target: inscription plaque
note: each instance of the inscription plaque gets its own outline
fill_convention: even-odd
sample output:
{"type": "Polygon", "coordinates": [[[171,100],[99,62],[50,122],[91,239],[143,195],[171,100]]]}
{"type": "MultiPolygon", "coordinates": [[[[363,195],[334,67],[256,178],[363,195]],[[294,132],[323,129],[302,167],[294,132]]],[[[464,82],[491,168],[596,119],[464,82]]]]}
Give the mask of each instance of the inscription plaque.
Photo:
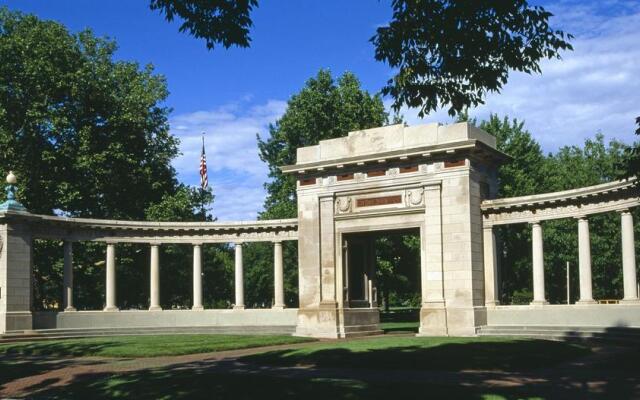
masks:
{"type": "Polygon", "coordinates": [[[398,204],[402,202],[402,198],[401,195],[393,195],[389,196],[370,198],[365,198],[357,199],[356,203],[357,207],[366,207],[386,205],[394,204],[398,204]]]}

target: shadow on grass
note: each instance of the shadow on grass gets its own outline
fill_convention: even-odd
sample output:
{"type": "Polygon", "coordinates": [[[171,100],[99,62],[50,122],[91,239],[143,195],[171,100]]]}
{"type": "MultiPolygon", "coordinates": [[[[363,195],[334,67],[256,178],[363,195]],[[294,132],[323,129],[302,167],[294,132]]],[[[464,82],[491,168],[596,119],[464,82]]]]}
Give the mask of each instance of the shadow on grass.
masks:
{"type": "MultiPolygon", "coordinates": [[[[314,348],[268,352],[244,357],[248,361],[263,364],[282,366],[309,366],[321,368],[383,368],[389,370],[436,370],[457,371],[473,369],[482,370],[522,371],[545,367],[550,367],[591,353],[588,348],[575,344],[538,340],[516,340],[484,341],[459,339],[443,340],[439,343],[412,337],[414,345],[391,346],[384,348],[365,348],[351,349],[346,345],[339,348],[314,348]]],[[[355,343],[361,347],[363,343],[355,343]]]]}
{"type": "Polygon", "coordinates": [[[358,378],[336,375],[314,375],[318,370],[305,370],[306,375],[291,375],[286,371],[269,371],[243,370],[241,366],[231,366],[225,369],[215,368],[197,362],[186,366],[115,374],[87,374],[77,377],[63,387],[44,388],[28,398],[65,399],[107,399],[117,398],[154,399],[273,399],[388,399],[392,398],[433,399],[445,398],[450,399],[585,399],[633,398],[633,387],[639,382],[637,378],[632,381],[604,378],[605,384],[593,391],[586,380],[564,375],[545,376],[534,380],[524,380],[522,384],[496,385],[492,373],[478,373],[471,379],[462,378],[453,382],[397,381],[384,379],[358,378]]]}
{"type": "Polygon", "coordinates": [[[29,343],[19,342],[8,344],[1,344],[0,349],[0,388],[3,388],[5,384],[17,379],[37,375],[53,370],[66,367],[70,365],[94,365],[102,362],[85,360],[81,362],[77,360],[59,359],[63,357],[84,356],[98,353],[113,344],[107,341],[99,343],[91,343],[78,341],[72,342],[50,341],[29,343]]]}
{"type": "Polygon", "coordinates": [[[103,351],[119,344],[120,342],[92,338],[90,339],[47,340],[36,342],[19,342],[0,345],[0,354],[4,351],[4,356],[15,357],[19,355],[24,356],[88,356],[100,354],[103,351]]]}

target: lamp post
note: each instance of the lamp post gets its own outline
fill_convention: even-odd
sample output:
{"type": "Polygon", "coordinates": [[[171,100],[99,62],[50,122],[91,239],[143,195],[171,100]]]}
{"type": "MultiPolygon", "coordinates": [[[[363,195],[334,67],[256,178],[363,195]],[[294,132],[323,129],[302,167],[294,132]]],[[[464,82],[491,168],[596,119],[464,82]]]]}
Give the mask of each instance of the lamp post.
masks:
{"type": "Polygon", "coordinates": [[[10,211],[27,212],[26,208],[20,203],[16,199],[16,194],[15,196],[16,188],[17,178],[15,174],[10,170],[6,178],[7,185],[5,190],[7,199],[4,203],[0,204],[0,212],[5,211],[10,211]]]}

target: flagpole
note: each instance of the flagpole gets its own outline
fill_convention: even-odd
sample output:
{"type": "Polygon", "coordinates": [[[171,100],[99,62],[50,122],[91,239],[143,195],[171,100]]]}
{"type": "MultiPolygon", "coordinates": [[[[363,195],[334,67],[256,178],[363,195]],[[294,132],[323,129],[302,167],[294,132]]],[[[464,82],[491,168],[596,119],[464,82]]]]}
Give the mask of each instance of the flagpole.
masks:
{"type": "MultiPolygon", "coordinates": [[[[203,185],[202,183],[200,187],[201,193],[201,210],[203,221],[206,222],[205,206],[204,203],[205,202],[204,195],[205,190],[203,185]]],[[[202,132],[202,149],[203,155],[205,150],[204,138],[205,132],[202,132]]]]}

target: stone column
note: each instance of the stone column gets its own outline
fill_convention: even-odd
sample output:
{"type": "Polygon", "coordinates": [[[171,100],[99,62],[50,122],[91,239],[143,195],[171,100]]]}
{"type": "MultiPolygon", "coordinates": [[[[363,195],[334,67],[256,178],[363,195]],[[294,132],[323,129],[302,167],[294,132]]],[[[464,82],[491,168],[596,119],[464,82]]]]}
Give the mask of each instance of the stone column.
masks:
{"type": "Polygon", "coordinates": [[[244,291],[243,268],[242,243],[235,243],[235,302],[234,309],[244,309],[244,291]]]}
{"type": "Polygon", "coordinates": [[[498,287],[497,260],[497,250],[495,236],[495,232],[492,226],[484,226],[483,231],[484,267],[485,306],[492,307],[499,304],[497,291],[498,287]]]}
{"type": "Polygon", "coordinates": [[[204,310],[202,299],[202,244],[193,244],[193,304],[192,309],[197,311],[204,310]]]}
{"type": "Polygon", "coordinates": [[[278,309],[285,309],[284,296],[284,285],[283,278],[284,280],[283,261],[283,255],[282,242],[276,241],[274,245],[274,303],[273,308],[278,309]]]}
{"type": "Polygon", "coordinates": [[[539,222],[532,222],[532,253],[533,275],[533,298],[532,305],[539,305],[548,304],[545,297],[544,265],[543,239],[542,228],[539,222]]]}
{"type": "Polygon", "coordinates": [[[421,305],[419,335],[448,335],[448,330],[444,294],[444,278],[442,216],[442,190],[441,185],[430,185],[424,187],[425,220],[421,232],[421,305]]]}
{"type": "Polygon", "coordinates": [[[64,288],[63,295],[63,303],[64,311],[67,312],[76,311],[76,310],[73,304],[73,266],[72,241],[64,241],[63,250],[64,256],[63,279],[64,288]]]}
{"type": "Polygon", "coordinates": [[[584,217],[580,217],[578,220],[578,236],[579,258],[579,273],[580,295],[579,304],[591,304],[595,303],[592,294],[592,275],[589,225],[588,220],[584,217]]]}
{"type": "Polygon", "coordinates": [[[107,243],[106,256],[106,305],[103,311],[118,311],[116,304],[116,282],[115,259],[115,243],[107,243]]]}
{"type": "Polygon", "coordinates": [[[335,242],[334,210],[335,208],[333,195],[329,196],[324,196],[319,198],[319,214],[320,236],[320,284],[321,294],[320,303],[324,308],[335,309],[337,305],[336,283],[335,242]]]}
{"type": "Polygon", "coordinates": [[[628,209],[621,212],[621,225],[622,247],[623,276],[624,288],[624,302],[638,302],[636,267],[635,252],[633,216],[628,209]]]}
{"type": "Polygon", "coordinates": [[[152,244],[150,254],[150,304],[149,311],[157,311],[162,310],[160,303],[160,279],[159,250],[159,245],[155,244],[152,244]]]}

